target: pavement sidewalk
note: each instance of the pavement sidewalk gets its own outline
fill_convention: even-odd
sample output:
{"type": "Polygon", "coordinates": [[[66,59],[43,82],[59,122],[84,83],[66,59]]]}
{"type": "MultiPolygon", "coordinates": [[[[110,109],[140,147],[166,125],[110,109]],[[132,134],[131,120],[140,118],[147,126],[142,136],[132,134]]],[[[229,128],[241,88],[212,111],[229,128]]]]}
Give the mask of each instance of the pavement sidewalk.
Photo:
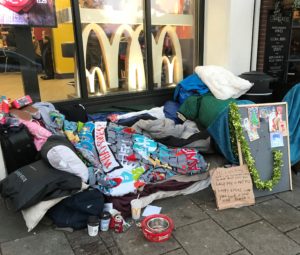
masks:
{"type": "Polygon", "coordinates": [[[146,240],[138,227],[134,226],[124,233],[119,234],[112,231],[102,232],[96,237],[89,237],[86,229],[79,231],[71,232],[57,231],[44,220],[34,231],[28,233],[21,214],[7,210],[3,200],[0,200],[0,255],[41,255],[45,254],[62,255],[107,255],[111,254],[136,255],[160,255],[164,254],[171,255],[206,255],[230,254],[241,255],[247,255],[251,254],[260,255],[293,255],[300,254],[300,175],[293,174],[293,184],[294,190],[260,198],[257,199],[254,206],[217,211],[212,190],[209,188],[194,194],[156,201],[152,204],[162,207],[162,213],[166,214],[174,220],[175,226],[171,239],[163,243],[152,243],[146,240]]]}

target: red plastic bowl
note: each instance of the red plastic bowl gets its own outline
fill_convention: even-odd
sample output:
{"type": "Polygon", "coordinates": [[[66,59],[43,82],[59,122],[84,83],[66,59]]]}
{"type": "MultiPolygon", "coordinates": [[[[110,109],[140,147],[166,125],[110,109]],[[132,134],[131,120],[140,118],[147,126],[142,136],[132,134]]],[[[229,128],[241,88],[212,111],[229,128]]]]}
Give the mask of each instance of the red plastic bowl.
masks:
{"type": "Polygon", "coordinates": [[[168,240],[171,236],[174,226],[172,219],[165,215],[161,214],[154,214],[156,215],[151,215],[143,219],[142,224],[142,230],[145,237],[147,239],[152,242],[163,242],[168,240]]]}

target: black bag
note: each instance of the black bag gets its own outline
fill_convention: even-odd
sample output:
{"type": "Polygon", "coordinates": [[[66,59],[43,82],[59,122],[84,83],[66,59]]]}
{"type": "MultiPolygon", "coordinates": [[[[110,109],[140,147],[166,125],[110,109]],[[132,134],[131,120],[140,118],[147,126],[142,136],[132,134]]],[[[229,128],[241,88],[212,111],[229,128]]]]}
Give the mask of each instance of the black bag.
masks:
{"type": "Polygon", "coordinates": [[[53,168],[42,160],[40,160],[23,167],[13,172],[0,182],[0,192],[4,198],[9,198],[16,210],[25,209],[41,201],[65,196],[73,194],[80,190],[82,185],[81,178],[67,172],[64,172],[53,168]]]}
{"type": "Polygon", "coordinates": [[[35,161],[40,157],[33,142],[33,137],[29,132],[26,126],[22,124],[18,126],[0,125],[0,139],[4,160],[7,171],[8,174],[23,166],[27,165],[35,161]]]}
{"type": "Polygon", "coordinates": [[[100,217],[103,210],[104,204],[104,197],[102,193],[98,190],[94,189],[90,189],[85,191],[74,194],[74,195],[63,200],[50,209],[47,214],[53,221],[57,227],[70,227],[74,229],[81,229],[86,228],[89,215],[90,216],[96,216],[100,217]]]}
{"type": "Polygon", "coordinates": [[[59,106],[56,108],[60,111],[59,112],[65,115],[66,120],[71,121],[77,122],[79,121],[84,123],[88,121],[88,116],[85,107],[81,104],[76,104],[72,105],[59,106]]]}

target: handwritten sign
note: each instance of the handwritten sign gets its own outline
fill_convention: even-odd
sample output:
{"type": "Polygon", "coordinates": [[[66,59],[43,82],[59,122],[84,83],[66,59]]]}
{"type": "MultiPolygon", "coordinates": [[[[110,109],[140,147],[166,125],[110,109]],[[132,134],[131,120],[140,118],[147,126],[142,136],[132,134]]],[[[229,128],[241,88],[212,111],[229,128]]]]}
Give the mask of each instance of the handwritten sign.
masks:
{"type": "Polygon", "coordinates": [[[252,182],[248,169],[246,165],[241,165],[243,166],[239,166],[228,168],[217,168],[210,171],[212,188],[215,194],[217,206],[218,209],[236,208],[244,206],[253,205],[255,201],[252,182]]]}

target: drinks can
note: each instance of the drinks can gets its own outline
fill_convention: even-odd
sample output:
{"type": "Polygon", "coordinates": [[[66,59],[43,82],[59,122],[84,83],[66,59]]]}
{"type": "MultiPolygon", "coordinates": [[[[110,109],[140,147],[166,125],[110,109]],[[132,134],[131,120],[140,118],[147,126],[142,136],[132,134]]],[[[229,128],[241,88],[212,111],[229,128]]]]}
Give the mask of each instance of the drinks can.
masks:
{"type": "Polygon", "coordinates": [[[111,217],[111,214],[109,212],[105,211],[102,214],[100,223],[100,227],[101,231],[108,231],[111,217]]]}
{"type": "Polygon", "coordinates": [[[116,215],[114,218],[114,223],[115,221],[114,227],[114,231],[117,233],[122,233],[123,231],[123,219],[121,215],[116,215]]]}

